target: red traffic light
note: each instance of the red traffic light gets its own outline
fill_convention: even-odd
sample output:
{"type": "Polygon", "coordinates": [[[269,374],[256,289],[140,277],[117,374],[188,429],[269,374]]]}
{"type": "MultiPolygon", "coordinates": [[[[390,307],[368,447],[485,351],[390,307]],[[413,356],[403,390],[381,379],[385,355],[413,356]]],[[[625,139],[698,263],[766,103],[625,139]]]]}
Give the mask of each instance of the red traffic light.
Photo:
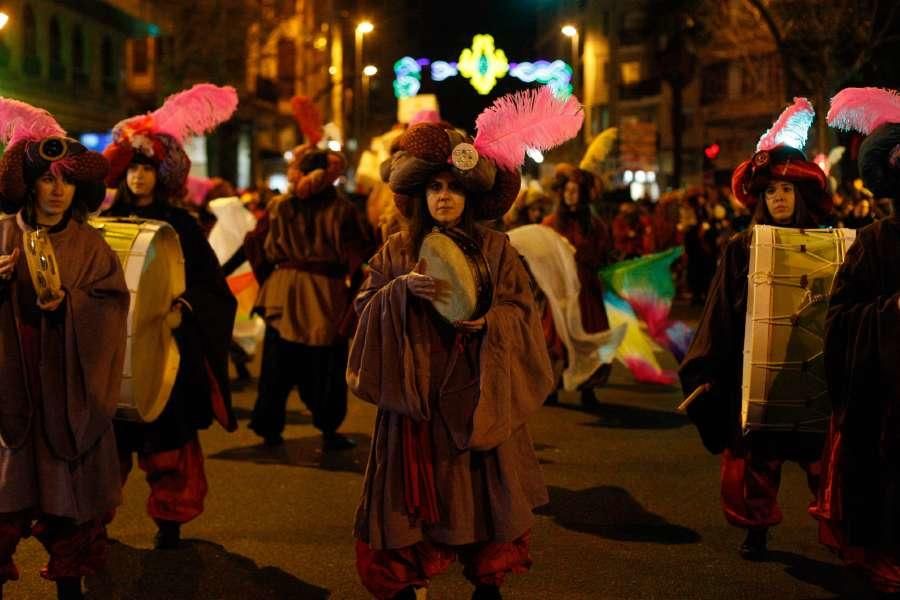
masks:
{"type": "Polygon", "coordinates": [[[710,160],[715,160],[718,156],[721,149],[718,143],[714,143],[709,145],[704,148],[704,153],[706,157],[710,160]]]}

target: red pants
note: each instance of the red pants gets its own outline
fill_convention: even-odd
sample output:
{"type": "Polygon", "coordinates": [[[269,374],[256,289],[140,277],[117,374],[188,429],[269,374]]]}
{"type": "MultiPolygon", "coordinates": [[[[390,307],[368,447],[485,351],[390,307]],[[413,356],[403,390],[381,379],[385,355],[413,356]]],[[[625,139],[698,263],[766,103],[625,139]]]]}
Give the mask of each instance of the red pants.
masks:
{"type": "Polygon", "coordinates": [[[475,585],[490,585],[501,586],[507,573],[525,573],[532,564],[529,554],[530,530],[514,541],[506,543],[491,542],[459,546],[446,546],[424,541],[409,547],[389,550],[374,550],[360,540],[356,541],[356,559],[357,571],[364,586],[377,600],[388,600],[407,587],[426,587],[430,578],[445,571],[457,557],[464,566],[464,576],[475,585]]]}
{"type": "MultiPolygon", "coordinates": [[[[208,489],[204,469],[204,460],[199,441],[196,437],[183,447],[173,450],[150,454],[138,454],[138,465],[146,474],[147,481],[150,486],[150,494],[147,505],[148,514],[156,521],[173,521],[179,523],[185,523],[199,516],[203,510],[203,504],[208,489]]],[[[131,452],[120,454],[120,460],[123,486],[133,465],[131,452]]]]}
{"type": "MultiPolygon", "coordinates": [[[[780,484],[782,466],[786,459],[775,455],[762,445],[755,447],[748,443],[745,447],[735,450],[726,449],[722,455],[721,466],[721,499],[726,520],[732,525],[743,528],[771,527],[782,522],[782,514],[777,502],[777,496],[780,484]]],[[[798,462],[806,472],[808,485],[814,499],[817,492],[821,470],[821,461],[798,462]]]]}
{"type": "Polygon", "coordinates": [[[0,514],[0,585],[11,580],[18,580],[19,572],[13,560],[13,556],[19,541],[33,534],[49,553],[49,562],[41,571],[42,577],[51,580],[67,577],[81,577],[95,574],[105,566],[108,550],[108,541],[105,524],[111,520],[111,516],[78,524],[70,519],[41,514],[35,516],[28,512],[0,514]]]}

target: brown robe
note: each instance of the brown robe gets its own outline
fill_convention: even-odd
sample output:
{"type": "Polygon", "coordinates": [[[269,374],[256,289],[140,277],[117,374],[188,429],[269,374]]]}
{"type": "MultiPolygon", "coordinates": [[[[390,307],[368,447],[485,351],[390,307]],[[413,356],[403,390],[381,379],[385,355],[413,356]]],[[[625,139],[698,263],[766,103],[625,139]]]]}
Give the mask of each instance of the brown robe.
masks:
{"type": "Polygon", "coordinates": [[[345,340],[349,332],[340,331],[350,309],[352,294],[350,281],[370,254],[372,247],[355,206],[329,188],[321,194],[301,200],[291,196],[281,196],[273,200],[269,212],[269,230],[265,243],[266,259],[276,267],[262,286],[255,307],[284,340],[311,346],[330,346],[345,340]]]}
{"type": "Polygon", "coordinates": [[[463,336],[460,345],[452,328],[441,321],[430,304],[407,293],[407,276],[416,263],[405,232],[392,235],[370,263],[371,271],[355,303],[361,319],[350,349],[347,377],[351,389],[361,398],[379,406],[361,502],[357,514],[355,535],[377,549],[406,547],[423,540],[452,545],[489,541],[509,542],[519,537],[533,525],[532,509],[549,502],[541,471],[525,421],[540,406],[554,385],[540,321],[524,266],[505,234],[478,227],[482,250],[490,265],[494,284],[493,304],[486,316],[486,328],[482,334],[463,336]],[[431,449],[439,517],[436,524],[424,524],[404,514],[404,470],[401,431],[403,417],[430,424],[431,449]]]}
{"type": "MultiPolygon", "coordinates": [[[[99,234],[87,225],[72,220],[50,235],[66,297],[61,307],[52,313],[39,310],[22,249],[11,281],[0,285],[0,472],[0,514],[30,509],[83,522],[100,516],[121,503],[121,488],[115,440],[111,421],[119,397],[124,356],[129,294],[118,258],[99,234]],[[37,347],[40,359],[30,361],[27,349],[37,347]],[[34,331],[33,337],[23,339],[22,331],[34,331]]],[[[17,247],[22,248],[22,232],[28,229],[20,216],[0,219],[0,254],[9,254],[17,247]]]]}

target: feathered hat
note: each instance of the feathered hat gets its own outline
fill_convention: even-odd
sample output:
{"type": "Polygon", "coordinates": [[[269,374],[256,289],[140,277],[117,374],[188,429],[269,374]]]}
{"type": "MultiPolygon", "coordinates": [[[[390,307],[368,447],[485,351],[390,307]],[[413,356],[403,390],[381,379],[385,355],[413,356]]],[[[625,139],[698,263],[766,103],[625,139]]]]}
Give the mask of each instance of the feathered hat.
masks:
{"type": "Polygon", "coordinates": [[[832,100],[827,119],[830,126],[844,130],[853,130],[868,135],[859,148],[858,163],[859,171],[866,186],[877,197],[900,198],[900,95],[894,90],[869,87],[865,88],[847,88],[839,92],[832,100]]]}
{"type": "Polygon", "coordinates": [[[106,175],[109,167],[108,161],[99,153],[90,151],[75,139],[69,138],[53,116],[46,111],[17,100],[0,98],[0,142],[7,147],[0,160],[0,205],[5,212],[14,212],[22,206],[29,186],[47,170],[65,177],[75,182],[79,196],[91,211],[97,210],[104,197],[103,179],[106,175]]]}
{"type": "Polygon", "coordinates": [[[112,132],[113,142],[102,152],[110,161],[110,170],[106,180],[107,187],[117,187],[123,179],[129,165],[135,161],[148,162],[157,168],[159,182],[170,195],[179,196],[183,195],[191,163],[183,147],[184,141],[191,136],[205,134],[230,118],[237,108],[238,98],[235,89],[204,83],[168,97],[162,107],[151,113],[135,116],[122,121],[114,127],[112,132]]]}
{"type": "Polygon", "coordinates": [[[320,193],[330,186],[346,171],[347,165],[346,159],[341,153],[328,150],[319,149],[309,143],[294,148],[288,169],[288,176],[292,194],[299,199],[305,199],[320,193]]]}
{"type": "Polygon", "coordinates": [[[412,198],[421,195],[429,179],[441,171],[449,171],[464,187],[474,204],[476,220],[496,219],[505,214],[515,199],[520,189],[520,168],[527,149],[549,150],[576,135],[583,122],[582,108],[574,96],[565,100],[557,98],[548,86],[503,96],[479,115],[476,121],[477,134],[473,140],[457,130],[426,122],[410,126],[397,142],[397,150],[381,173],[394,193],[394,199],[400,212],[408,217],[411,212],[412,198]]]}
{"type": "Polygon", "coordinates": [[[806,143],[809,128],[814,120],[815,112],[810,102],[805,98],[794,98],[793,104],[785,109],[773,125],[760,139],[753,157],[740,164],[735,170],[732,177],[732,189],[736,199],[752,212],[761,194],[772,179],[789,181],[798,185],[802,190],[802,195],[810,210],[820,217],[831,210],[831,197],[827,192],[827,177],[818,165],[808,160],[802,150],[806,143]]]}

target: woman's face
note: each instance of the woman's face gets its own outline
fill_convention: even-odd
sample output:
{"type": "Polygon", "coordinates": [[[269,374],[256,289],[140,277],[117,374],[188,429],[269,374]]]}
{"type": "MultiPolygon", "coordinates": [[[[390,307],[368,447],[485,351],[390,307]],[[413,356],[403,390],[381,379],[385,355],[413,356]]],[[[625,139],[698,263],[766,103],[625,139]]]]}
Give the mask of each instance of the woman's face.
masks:
{"type": "Polygon", "coordinates": [[[36,180],[35,187],[36,210],[39,222],[46,222],[57,223],[72,204],[76,188],[75,184],[60,176],[47,171],[36,180]]]}
{"type": "Polygon", "coordinates": [[[790,222],[793,216],[795,208],[795,191],[794,184],[790,182],[781,180],[772,180],[765,189],[764,195],[767,207],[769,212],[776,224],[786,224],[790,222]]]}
{"type": "Polygon", "coordinates": [[[563,200],[566,206],[571,209],[574,209],[578,207],[580,196],[580,189],[577,183],[573,181],[568,181],[564,187],[563,196],[563,200]]]}
{"type": "Polygon", "coordinates": [[[426,200],[428,209],[431,216],[438,224],[444,227],[451,227],[457,225],[461,220],[466,200],[464,191],[460,183],[448,172],[442,172],[430,179],[426,187],[426,200]]]}
{"type": "Polygon", "coordinates": [[[532,224],[539,224],[543,219],[543,211],[541,206],[538,202],[527,208],[528,222],[532,224]]]}
{"type": "Polygon", "coordinates": [[[156,170],[152,165],[136,163],[129,165],[126,176],[126,182],[129,189],[133,195],[139,198],[151,197],[157,181],[157,175],[156,170]]]}

